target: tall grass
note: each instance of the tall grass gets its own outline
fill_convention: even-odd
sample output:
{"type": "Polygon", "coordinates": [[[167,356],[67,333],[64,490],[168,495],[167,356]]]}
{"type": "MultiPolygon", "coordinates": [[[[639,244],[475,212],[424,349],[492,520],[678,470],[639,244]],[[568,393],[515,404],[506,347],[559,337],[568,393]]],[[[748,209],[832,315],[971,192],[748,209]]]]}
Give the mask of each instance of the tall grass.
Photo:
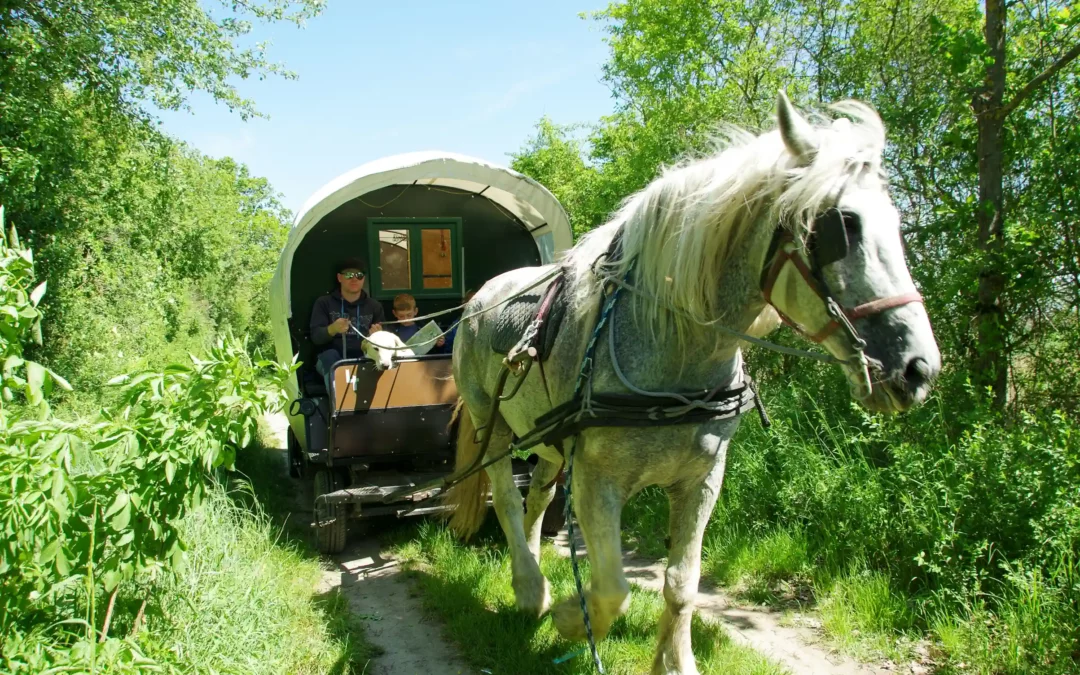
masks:
{"type": "Polygon", "coordinates": [[[376,651],[364,640],[360,628],[350,617],[343,598],[335,591],[320,595],[315,593],[323,571],[317,561],[278,541],[278,534],[266,515],[238,504],[220,489],[213,492],[210,503],[185,520],[183,530],[186,540],[194,542],[185,570],[164,582],[157,611],[148,626],[158,642],[153,654],[163,660],[168,652],[181,658],[189,672],[212,673],[230,672],[258,674],[303,673],[361,673],[376,651]]]}
{"type": "MultiPolygon", "coordinates": [[[[703,572],[755,602],[789,602],[794,591],[802,604],[817,604],[826,632],[842,647],[863,655],[873,652],[896,655],[897,647],[920,635],[937,642],[939,666],[971,672],[1080,673],[1080,590],[1076,562],[1080,554],[1080,439],[1075,421],[1049,410],[1000,423],[957,387],[947,386],[927,404],[898,418],[869,415],[850,402],[841,379],[817,372],[800,384],[765,384],[763,393],[775,425],[767,432],[748,418],[730,448],[724,489],[705,536],[703,572]]],[[[658,489],[642,493],[627,508],[627,542],[646,552],[662,552],[667,519],[667,500],[658,489]]]]}
{"type": "Polygon", "coordinates": [[[366,641],[337,591],[318,595],[316,589],[322,570],[317,560],[278,540],[278,532],[260,508],[240,503],[220,485],[209,489],[206,502],[186,516],[179,527],[189,545],[185,566],[175,572],[122,585],[110,634],[115,635],[92,651],[87,643],[67,644],[48,626],[4,637],[0,673],[26,675],[48,672],[93,672],[103,675],[138,673],[180,673],[254,675],[309,674],[360,675],[379,651],[366,641]],[[141,598],[148,598],[145,624],[132,638],[131,634],[141,598]]]}

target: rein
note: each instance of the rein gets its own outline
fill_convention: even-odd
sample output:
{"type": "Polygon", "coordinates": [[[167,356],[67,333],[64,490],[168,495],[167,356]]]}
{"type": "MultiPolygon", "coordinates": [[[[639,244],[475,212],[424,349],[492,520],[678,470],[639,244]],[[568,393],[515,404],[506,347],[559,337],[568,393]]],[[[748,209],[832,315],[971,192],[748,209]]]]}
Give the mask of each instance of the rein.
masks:
{"type": "MultiPolygon", "coordinates": [[[[387,347],[375,344],[378,348],[390,351],[402,351],[434,343],[443,338],[451,332],[464,321],[489,312],[522,296],[529,291],[551,280],[561,276],[564,271],[560,268],[556,268],[514,294],[489,306],[461,317],[453,323],[451,327],[431,339],[410,346],[398,347],[387,347]]],[[[408,320],[415,323],[429,320],[461,310],[468,306],[468,302],[458,306],[408,320]]],[[[350,324],[350,328],[365,342],[372,342],[355,326],[350,324]]],[[[387,325],[400,324],[404,321],[383,321],[382,324],[387,325]]]]}

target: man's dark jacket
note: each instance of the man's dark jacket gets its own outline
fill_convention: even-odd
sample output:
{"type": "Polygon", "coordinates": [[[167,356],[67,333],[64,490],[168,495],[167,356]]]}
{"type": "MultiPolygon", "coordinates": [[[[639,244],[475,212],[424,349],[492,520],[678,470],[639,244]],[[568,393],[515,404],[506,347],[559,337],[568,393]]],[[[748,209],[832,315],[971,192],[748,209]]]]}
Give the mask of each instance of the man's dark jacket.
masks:
{"type": "Polygon", "coordinates": [[[345,334],[339,334],[331,337],[328,332],[329,325],[343,316],[349,318],[352,324],[367,336],[371,325],[384,322],[383,306],[364,291],[354,304],[344,300],[339,289],[317,299],[313,308],[310,323],[310,337],[319,352],[332,346],[343,357],[356,358],[361,357],[362,340],[351,329],[345,334]],[[347,342],[342,343],[347,334],[347,342]]]}

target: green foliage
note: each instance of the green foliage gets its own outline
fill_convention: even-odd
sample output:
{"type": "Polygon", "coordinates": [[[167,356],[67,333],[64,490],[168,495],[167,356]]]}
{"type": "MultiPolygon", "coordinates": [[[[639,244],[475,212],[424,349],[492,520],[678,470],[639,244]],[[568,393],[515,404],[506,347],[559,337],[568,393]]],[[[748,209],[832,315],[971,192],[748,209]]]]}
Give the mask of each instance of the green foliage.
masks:
{"type": "Polygon", "coordinates": [[[232,79],[284,73],[267,60],[262,46],[248,42],[252,21],[302,20],[320,11],[322,0],[267,0],[240,3],[224,2],[216,9],[195,0],[170,0],[160,3],[47,0],[0,2],[0,49],[5,65],[0,77],[0,202],[37,254],[40,273],[51,291],[42,308],[50,317],[41,347],[31,350],[32,358],[69,377],[86,405],[96,404],[104,374],[159,367],[210,347],[214,337],[228,330],[251,335],[253,349],[270,346],[265,287],[287,232],[289,216],[270,187],[231,160],[212,160],[160,134],[146,110],[150,104],[169,109],[182,107],[189,92],[202,91],[244,115],[256,114],[251,102],[240,98],[232,79]]]}
{"type": "Polygon", "coordinates": [[[44,400],[46,378],[64,381],[20,356],[23,343],[39,330],[41,315],[36,308],[45,288],[34,284],[31,253],[19,247],[13,231],[0,251],[0,310],[5,318],[1,343],[8,399],[17,384],[25,393],[26,403],[40,411],[38,418],[19,418],[0,402],[0,576],[0,634],[6,635],[5,653],[52,665],[100,661],[119,672],[135,672],[148,663],[137,646],[129,641],[105,641],[113,611],[112,600],[99,628],[97,598],[102,591],[115,597],[122,585],[182,569],[187,546],[179,532],[185,514],[200,502],[216,470],[233,466],[237,450],[252,444],[261,416],[281,405],[285,377],[293,370],[267,361],[253,363],[244,343],[230,338],[218,341],[205,359],[191,357],[192,364],[116,377],[109,383],[120,390],[117,409],[102,411],[97,419],[66,422],[51,416],[44,400]],[[63,625],[84,627],[82,638],[63,625]]]}
{"type": "Polygon", "coordinates": [[[0,643],[0,673],[34,675],[47,672],[93,672],[109,675],[153,673],[232,673],[250,675],[278,675],[282,673],[338,673],[356,675],[370,671],[369,663],[379,650],[368,642],[340,593],[312,594],[324,572],[318,560],[281,541],[281,533],[255,504],[238,505],[235,492],[216,485],[209,488],[203,504],[179,521],[180,536],[189,543],[185,564],[179,572],[122,585],[108,639],[95,645],[84,635],[62,633],[45,621],[26,631],[21,624],[5,635],[0,643]],[[132,637],[134,622],[143,598],[149,598],[143,627],[132,637]]]}
{"type": "Polygon", "coordinates": [[[162,108],[177,109],[183,106],[189,91],[202,91],[247,116],[255,113],[252,101],[241,98],[230,80],[272,74],[291,75],[266,59],[264,43],[241,47],[241,39],[252,31],[252,20],[301,22],[320,13],[324,0],[257,0],[253,2],[220,1],[217,12],[194,0],[167,0],[153,3],[107,0],[6,0],[0,7],[0,48],[16,67],[6,71],[8,77],[15,73],[17,85],[49,82],[92,91],[101,103],[125,111],[149,101],[162,108]]]}
{"type": "Polygon", "coordinates": [[[585,163],[582,140],[573,137],[574,128],[558,126],[545,116],[537,125],[537,133],[521,151],[512,155],[511,168],[530,176],[543,177],[542,184],[553,193],[568,212],[575,235],[579,235],[592,228],[606,213],[602,211],[597,212],[596,171],[585,163]]]}
{"type": "Polygon", "coordinates": [[[49,409],[45,399],[54,383],[65,389],[71,390],[66,380],[42,365],[24,358],[24,341],[28,336],[40,343],[42,312],[37,308],[46,290],[46,282],[36,284],[32,250],[21,247],[14,227],[4,233],[4,208],[0,205],[0,361],[2,365],[2,383],[0,387],[0,424],[8,423],[4,405],[13,400],[15,391],[23,391],[28,405],[44,413],[49,409]]]}
{"type": "Polygon", "coordinates": [[[0,629],[5,631],[22,618],[42,613],[63,614],[71,609],[73,583],[83,586],[93,596],[99,587],[109,592],[136,577],[181,567],[186,546],[178,534],[178,520],[204,497],[206,483],[219,467],[231,468],[237,450],[253,441],[261,415],[279,405],[284,374],[290,371],[267,361],[257,365],[273,375],[269,387],[259,385],[255,368],[241,343],[231,339],[217,344],[206,360],[193,358],[193,366],[173,365],[160,372],[144,372],[114,379],[114,384],[122,388],[122,407],[91,422],[62,422],[55,419],[14,421],[0,431],[0,510],[5,543],[0,553],[0,629]]]}
{"type": "Polygon", "coordinates": [[[292,370],[269,362],[253,362],[243,340],[220,339],[205,357],[112,379],[117,405],[92,419],[66,422],[51,416],[47,405],[39,401],[47,388],[29,386],[33,365],[16,356],[39,327],[42,286],[35,286],[31,252],[19,248],[13,232],[0,253],[0,310],[7,319],[0,344],[10,366],[4,380],[12,387],[25,367],[24,398],[41,414],[20,420],[19,408],[0,403],[0,636],[0,670],[5,673],[92,672],[119,674],[201,672],[361,672],[376,650],[366,643],[337,596],[313,604],[310,592],[321,573],[319,565],[280,545],[267,516],[228,497],[213,479],[232,466],[238,450],[255,443],[260,417],[281,405],[284,379],[292,370]]]}
{"type": "Polygon", "coordinates": [[[252,334],[253,348],[270,349],[267,285],[286,235],[287,215],[263,179],[254,178],[232,160],[211,160],[145,130],[131,129],[132,140],[117,150],[118,156],[89,157],[64,196],[64,209],[78,218],[60,219],[31,207],[22,220],[37,224],[33,232],[52,292],[44,304],[51,317],[45,331],[45,346],[37,351],[44,362],[68,374],[79,391],[96,392],[105,382],[104,374],[165,365],[208,348],[214,335],[229,331],[252,334]]]}

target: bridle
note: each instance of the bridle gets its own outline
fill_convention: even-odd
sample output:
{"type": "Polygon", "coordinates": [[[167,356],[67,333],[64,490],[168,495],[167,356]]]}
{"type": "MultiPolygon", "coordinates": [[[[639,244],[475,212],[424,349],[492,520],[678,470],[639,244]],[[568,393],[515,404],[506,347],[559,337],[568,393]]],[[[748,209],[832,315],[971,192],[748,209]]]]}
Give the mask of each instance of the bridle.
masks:
{"type": "Polygon", "coordinates": [[[767,264],[762,271],[762,292],[765,300],[778,314],[783,322],[815,343],[822,343],[840,329],[844,329],[853,357],[848,361],[855,369],[853,383],[859,387],[855,394],[859,398],[866,398],[872,393],[868,365],[864,352],[867,343],[853,326],[854,321],[912,303],[922,303],[923,299],[918,291],[874,299],[851,308],[842,306],[836,299],[822,273],[824,266],[844,259],[850,253],[850,243],[847,231],[846,219],[855,217],[832,207],[818,216],[805,248],[799,246],[789,228],[781,227],[775,232],[766,257],[767,264]],[[802,325],[788,317],[772,299],[777,288],[795,289],[796,284],[803,284],[821,304],[821,311],[811,313],[821,320],[814,325],[802,325]]]}

